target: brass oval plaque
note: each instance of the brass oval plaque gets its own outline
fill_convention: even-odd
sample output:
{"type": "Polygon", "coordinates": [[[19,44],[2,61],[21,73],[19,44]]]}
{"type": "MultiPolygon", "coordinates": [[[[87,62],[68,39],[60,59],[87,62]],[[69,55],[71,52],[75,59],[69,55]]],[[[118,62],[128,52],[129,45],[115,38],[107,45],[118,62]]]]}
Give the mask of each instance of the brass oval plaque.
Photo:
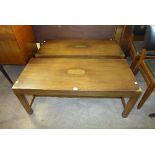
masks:
{"type": "Polygon", "coordinates": [[[70,69],[66,72],[69,74],[80,75],[84,75],[85,74],[85,70],[81,69],[70,69]]]}

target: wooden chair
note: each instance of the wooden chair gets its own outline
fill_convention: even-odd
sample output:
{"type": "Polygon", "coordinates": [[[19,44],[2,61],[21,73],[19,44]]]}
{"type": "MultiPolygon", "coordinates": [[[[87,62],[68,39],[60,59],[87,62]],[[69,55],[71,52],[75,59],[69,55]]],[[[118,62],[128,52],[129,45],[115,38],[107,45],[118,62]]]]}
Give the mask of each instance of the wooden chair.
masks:
{"type": "Polygon", "coordinates": [[[9,76],[4,69],[2,65],[0,65],[0,70],[6,78],[12,85],[13,83],[9,76]]]}
{"type": "Polygon", "coordinates": [[[133,26],[132,30],[132,34],[130,35],[129,42],[128,47],[129,45],[130,53],[129,51],[132,60],[131,69],[133,69],[138,61],[141,55],[141,52],[144,46],[144,38],[146,30],[146,26],[144,25],[136,25],[134,26],[133,26]]]}
{"type": "Polygon", "coordinates": [[[139,103],[137,108],[140,109],[143,105],[145,102],[149,97],[153,91],[155,87],[155,67],[154,69],[155,63],[155,57],[151,57],[151,59],[145,59],[149,57],[147,57],[148,52],[151,52],[146,49],[148,49],[150,50],[151,49],[152,54],[154,53],[155,55],[155,43],[151,44],[152,43],[151,41],[153,40],[149,40],[148,44],[147,45],[145,50],[144,48],[142,51],[142,53],[140,58],[138,62],[134,68],[133,71],[134,74],[136,75],[138,71],[140,71],[144,78],[146,82],[147,86],[147,88],[139,103]]]}

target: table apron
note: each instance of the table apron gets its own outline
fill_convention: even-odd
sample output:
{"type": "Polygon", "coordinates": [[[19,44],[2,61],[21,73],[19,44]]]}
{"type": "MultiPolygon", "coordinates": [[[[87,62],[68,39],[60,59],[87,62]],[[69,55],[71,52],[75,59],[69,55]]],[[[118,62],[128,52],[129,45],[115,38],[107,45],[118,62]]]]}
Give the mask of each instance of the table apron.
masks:
{"type": "Polygon", "coordinates": [[[64,97],[102,97],[109,98],[107,97],[111,98],[114,97],[112,98],[123,97],[129,97],[133,96],[136,92],[137,91],[107,91],[103,92],[99,91],[61,91],[53,90],[55,91],[47,90],[28,90],[24,89],[26,90],[20,89],[13,89],[14,93],[17,94],[31,95],[38,96],[43,96],[64,97]]]}

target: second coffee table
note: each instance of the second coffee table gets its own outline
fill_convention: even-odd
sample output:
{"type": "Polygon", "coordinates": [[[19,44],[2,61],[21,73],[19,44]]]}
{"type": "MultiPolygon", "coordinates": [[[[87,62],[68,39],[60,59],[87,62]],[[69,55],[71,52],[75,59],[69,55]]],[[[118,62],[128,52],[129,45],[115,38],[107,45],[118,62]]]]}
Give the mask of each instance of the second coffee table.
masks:
{"type": "Polygon", "coordinates": [[[38,57],[43,58],[64,57],[69,58],[67,57],[82,58],[105,58],[124,58],[124,54],[119,45],[116,41],[112,40],[93,40],[89,39],[85,40],[79,39],[75,39],[77,40],[54,40],[48,41],[43,44],[38,51],[35,56],[38,57]]]}

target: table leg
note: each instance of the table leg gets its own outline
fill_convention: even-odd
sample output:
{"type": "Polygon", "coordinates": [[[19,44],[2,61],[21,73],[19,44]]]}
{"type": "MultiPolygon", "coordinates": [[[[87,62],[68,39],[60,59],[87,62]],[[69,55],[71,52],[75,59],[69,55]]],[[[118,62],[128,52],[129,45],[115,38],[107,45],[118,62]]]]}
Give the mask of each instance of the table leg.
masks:
{"type": "Polygon", "coordinates": [[[25,96],[26,95],[20,94],[15,93],[20,102],[24,108],[26,110],[28,114],[32,114],[33,112],[33,111],[30,105],[25,96]]]}
{"type": "Polygon", "coordinates": [[[12,85],[13,83],[9,76],[4,69],[2,65],[0,65],[0,70],[6,78],[12,85]]]}
{"type": "Polygon", "coordinates": [[[126,118],[136,103],[140,96],[142,92],[143,91],[139,88],[140,89],[136,91],[133,96],[131,96],[127,104],[126,105],[122,114],[122,117],[126,118]]]}
{"type": "Polygon", "coordinates": [[[155,117],[155,113],[151,113],[150,115],[149,113],[149,117],[152,117],[150,118],[155,117]]]}

